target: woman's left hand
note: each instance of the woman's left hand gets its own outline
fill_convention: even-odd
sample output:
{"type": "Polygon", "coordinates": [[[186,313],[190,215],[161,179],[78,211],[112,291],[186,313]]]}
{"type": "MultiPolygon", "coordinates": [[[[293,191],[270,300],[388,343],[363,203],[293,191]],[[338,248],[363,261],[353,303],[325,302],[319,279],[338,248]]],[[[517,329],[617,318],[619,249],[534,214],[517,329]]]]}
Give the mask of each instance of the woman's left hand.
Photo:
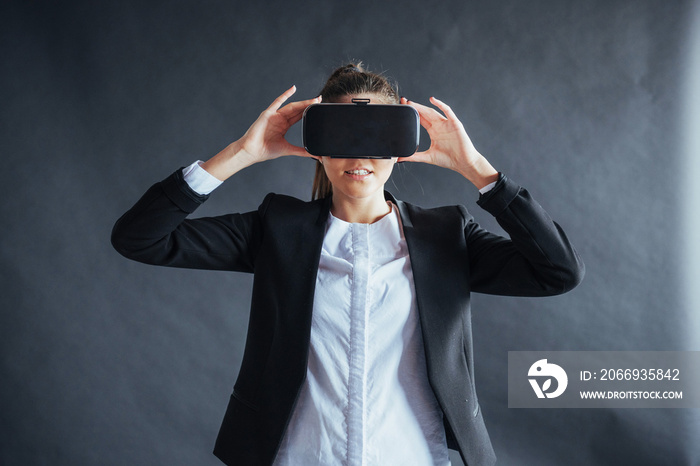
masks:
{"type": "Polygon", "coordinates": [[[433,108],[402,98],[400,103],[410,105],[418,111],[421,125],[425,128],[431,138],[431,144],[428,150],[422,152],[418,152],[410,157],[400,158],[399,161],[424,162],[457,171],[471,181],[478,189],[498,179],[498,174],[485,157],[477,151],[465,130],[463,125],[448,105],[432,96],[429,101],[444,113],[442,114],[433,108]]]}

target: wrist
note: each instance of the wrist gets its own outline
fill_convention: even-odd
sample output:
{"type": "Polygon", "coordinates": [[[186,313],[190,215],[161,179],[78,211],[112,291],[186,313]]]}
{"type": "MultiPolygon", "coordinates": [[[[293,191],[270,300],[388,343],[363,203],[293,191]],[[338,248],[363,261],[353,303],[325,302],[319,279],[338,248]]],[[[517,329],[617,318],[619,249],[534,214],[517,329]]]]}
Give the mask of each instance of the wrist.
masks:
{"type": "Polygon", "coordinates": [[[469,180],[477,189],[481,189],[486,186],[498,180],[499,174],[497,170],[490,164],[486,158],[479,154],[476,160],[472,163],[460,170],[459,169],[460,174],[469,180]]]}
{"type": "Polygon", "coordinates": [[[243,147],[240,141],[235,141],[229,145],[217,154],[202,164],[201,167],[219,180],[224,181],[231,176],[244,168],[256,163],[254,159],[243,147]]]}

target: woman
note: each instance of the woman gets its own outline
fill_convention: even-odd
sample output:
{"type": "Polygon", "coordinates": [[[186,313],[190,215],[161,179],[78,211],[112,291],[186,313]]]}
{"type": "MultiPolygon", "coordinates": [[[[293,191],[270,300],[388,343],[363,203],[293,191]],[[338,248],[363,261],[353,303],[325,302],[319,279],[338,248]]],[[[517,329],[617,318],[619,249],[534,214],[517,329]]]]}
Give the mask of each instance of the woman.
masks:
{"type": "Polygon", "coordinates": [[[495,457],[479,408],[474,385],[470,302],[470,291],[515,296],[544,296],[567,292],[582,280],[584,266],[565,235],[526,191],[496,171],[475,148],[451,108],[433,97],[431,101],[440,111],[400,98],[384,77],[350,64],[333,72],[319,98],[284,104],[295,92],[294,86],[277,98],[239,139],[204,163],[195,163],[155,185],[116,223],[111,241],[122,255],[151,264],[255,273],[251,313],[243,361],[213,453],[227,464],[245,465],[408,464],[449,464],[448,447],[458,450],[467,465],[494,464],[495,457]],[[255,212],[186,220],[216,186],[247,166],[284,155],[312,156],[284,139],[289,128],[300,119],[306,106],[319,102],[350,102],[352,98],[369,98],[370,102],[412,105],[431,139],[430,148],[405,160],[435,164],[459,172],[482,192],[478,204],[493,215],[511,238],[498,237],[480,228],[463,206],[422,209],[395,199],[383,189],[397,159],[337,159],[319,156],[312,203],[271,193],[255,212]]]}

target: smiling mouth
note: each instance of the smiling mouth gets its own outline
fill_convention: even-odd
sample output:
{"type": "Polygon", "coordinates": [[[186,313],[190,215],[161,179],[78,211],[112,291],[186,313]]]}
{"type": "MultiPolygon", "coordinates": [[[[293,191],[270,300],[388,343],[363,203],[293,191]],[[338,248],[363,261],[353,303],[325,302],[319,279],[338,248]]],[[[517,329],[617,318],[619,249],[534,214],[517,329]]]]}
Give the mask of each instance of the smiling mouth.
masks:
{"type": "Polygon", "coordinates": [[[368,175],[374,172],[372,172],[366,169],[355,169],[353,170],[349,170],[344,172],[351,175],[360,175],[358,176],[368,175]]]}

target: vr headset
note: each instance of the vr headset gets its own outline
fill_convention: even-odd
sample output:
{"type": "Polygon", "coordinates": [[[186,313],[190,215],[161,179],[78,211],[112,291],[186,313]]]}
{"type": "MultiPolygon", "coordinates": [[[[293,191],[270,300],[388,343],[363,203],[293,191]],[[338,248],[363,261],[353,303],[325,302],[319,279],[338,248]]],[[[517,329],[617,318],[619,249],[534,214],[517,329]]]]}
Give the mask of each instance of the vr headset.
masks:
{"type": "Polygon", "coordinates": [[[335,158],[375,158],[408,157],[416,152],[419,142],[419,132],[420,124],[418,112],[410,105],[399,105],[369,104],[369,99],[353,99],[351,104],[313,104],[306,108],[303,117],[303,145],[310,154],[318,156],[329,156],[335,158]]]}

